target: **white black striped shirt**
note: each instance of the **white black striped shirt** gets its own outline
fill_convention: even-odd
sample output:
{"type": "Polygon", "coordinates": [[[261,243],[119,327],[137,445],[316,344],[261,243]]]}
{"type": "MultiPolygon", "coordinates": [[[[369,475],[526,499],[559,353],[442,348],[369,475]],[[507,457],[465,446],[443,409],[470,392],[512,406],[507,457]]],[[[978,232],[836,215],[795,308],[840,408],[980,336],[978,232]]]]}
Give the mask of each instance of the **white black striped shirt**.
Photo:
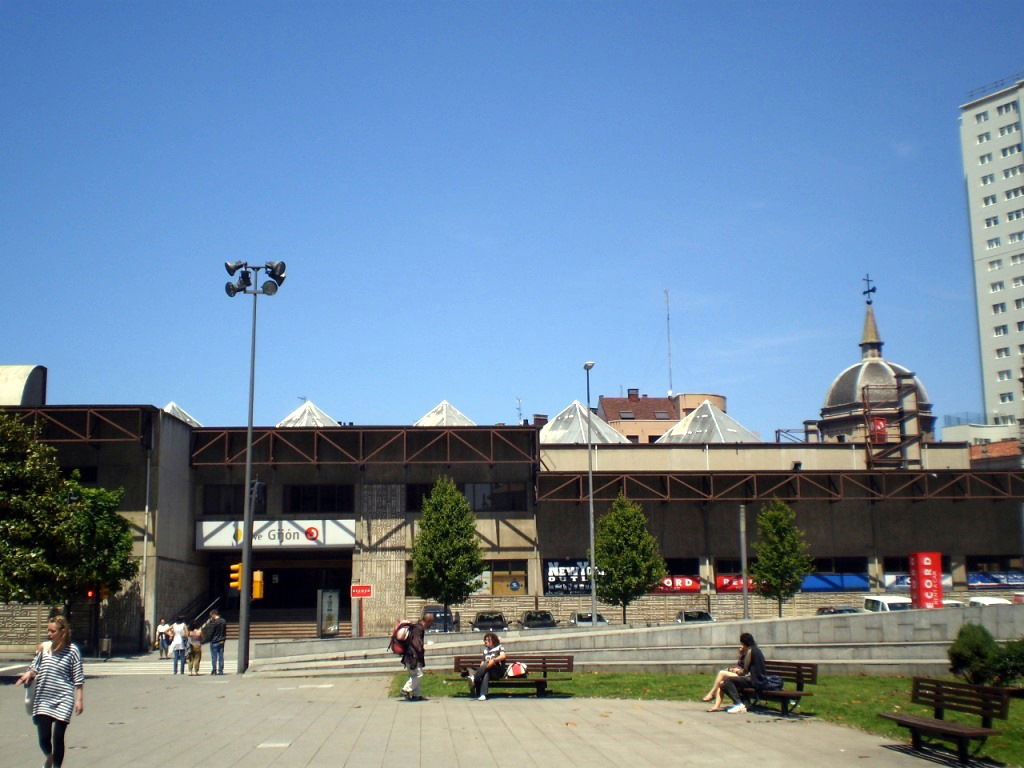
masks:
{"type": "Polygon", "coordinates": [[[32,684],[34,688],[33,715],[45,715],[69,723],[73,712],[75,687],[84,685],[84,673],[81,655],[77,645],[71,644],[54,653],[43,650],[37,653],[30,667],[36,674],[32,684]]]}

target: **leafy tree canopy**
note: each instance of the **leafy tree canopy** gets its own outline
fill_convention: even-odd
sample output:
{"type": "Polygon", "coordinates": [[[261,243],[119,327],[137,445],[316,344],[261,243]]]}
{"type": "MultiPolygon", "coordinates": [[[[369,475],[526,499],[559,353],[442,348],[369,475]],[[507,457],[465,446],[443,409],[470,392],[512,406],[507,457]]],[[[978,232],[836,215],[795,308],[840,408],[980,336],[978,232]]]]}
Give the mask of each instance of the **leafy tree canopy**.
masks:
{"type": "Polygon", "coordinates": [[[757,559],[751,564],[750,573],[756,584],[756,593],[778,602],[778,616],[782,616],[783,603],[793,597],[800,589],[805,577],[813,571],[813,560],[809,554],[803,532],[795,525],[795,512],[786,504],[777,499],[763,505],[757,517],[758,530],[757,539],[752,543],[757,559]]]}
{"type": "Polygon", "coordinates": [[[597,581],[597,595],[604,602],[622,607],[622,619],[625,624],[628,605],[651,590],[667,573],[665,562],[658,551],[657,542],[647,529],[645,516],[641,506],[620,493],[607,513],[599,520],[595,530],[595,538],[597,581]]]}
{"type": "Polygon", "coordinates": [[[106,584],[113,588],[136,574],[138,565],[131,557],[132,537],[128,522],[116,512],[123,492],[83,487],[76,476],[67,478],[62,475],[54,449],[37,441],[32,430],[15,418],[0,413],[0,602],[68,602],[89,587],[106,584]]]}
{"type": "Polygon", "coordinates": [[[439,602],[447,608],[462,603],[481,586],[480,576],[485,567],[479,542],[476,533],[476,518],[465,497],[457,488],[451,478],[442,476],[435,483],[430,493],[424,498],[422,514],[412,550],[413,571],[410,581],[411,592],[422,598],[439,602]]]}

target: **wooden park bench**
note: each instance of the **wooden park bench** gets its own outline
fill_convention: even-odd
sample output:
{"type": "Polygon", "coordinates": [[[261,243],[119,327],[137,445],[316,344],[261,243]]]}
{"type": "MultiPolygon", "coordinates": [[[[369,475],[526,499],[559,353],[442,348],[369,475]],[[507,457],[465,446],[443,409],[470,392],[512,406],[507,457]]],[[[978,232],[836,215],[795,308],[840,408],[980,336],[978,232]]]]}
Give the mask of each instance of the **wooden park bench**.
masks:
{"type": "MultiPolygon", "coordinates": [[[[534,688],[538,697],[546,694],[548,683],[555,682],[570,681],[574,663],[574,655],[530,654],[513,654],[507,654],[506,665],[515,662],[525,663],[527,667],[527,676],[511,678],[507,677],[489,681],[489,688],[503,687],[512,688],[534,688]]],[[[477,670],[481,662],[481,654],[454,656],[454,671],[461,676],[457,678],[447,678],[451,682],[463,680],[465,673],[477,670]]],[[[468,681],[470,693],[474,690],[471,677],[468,681]]]]}
{"type": "Polygon", "coordinates": [[[803,697],[813,695],[813,693],[805,690],[805,684],[817,684],[818,665],[814,663],[802,662],[774,661],[765,661],[765,674],[780,676],[783,681],[783,688],[779,690],[760,690],[749,687],[740,691],[746,696],[762,702],[770,700],[776,700],[780,703],[783,716],[788,716],[791,710],[798,706],[803,697]]]}
{"type": "Polygon", "coordinates": [[[943,740],[955,741],[958,748],[958,757],[961,763],[969,762],[968,746],[971,740],[983,739],[1001,732],[992,728],[993,718],[1006,719],[1008,715],[1009,694],[1005,689],[971,685],[967,683],[923,678],[913,678],[912,703],[933,707],[933,717],[899,713],[879,713],[880,717],[889,719],[910,730],[913,750],[921,750],[921,738],[924,733],[943,740]],[[980,726],[946,721],[943,716],[946,710],[976,715],[981,718],[980,726]]]}

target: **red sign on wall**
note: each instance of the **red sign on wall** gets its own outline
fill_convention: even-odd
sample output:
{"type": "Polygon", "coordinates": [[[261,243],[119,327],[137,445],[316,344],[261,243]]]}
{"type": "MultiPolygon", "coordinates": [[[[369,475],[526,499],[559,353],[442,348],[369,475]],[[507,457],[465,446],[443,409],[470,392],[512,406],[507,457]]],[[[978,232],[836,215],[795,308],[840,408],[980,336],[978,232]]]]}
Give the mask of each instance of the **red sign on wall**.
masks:
{"type": "MultiPolygon", "coordinates": [[[[743,591],[743,579],[741,574],[735,575],[720,575],[716,577],[716,590],[719,592],[730,592],[734,593],[743,591]]],[[[754,592],[755,583],[748,576],[747,585],[748,592],[754,592]]]]}
{"type": "Polygon", "coordinates": [[[653,591],[656,593],[698,593],[700,590],[700,582],[698,577],[682,576],[668,576],[659,582],[653,591]]]}
{"type": "Polygon", "coordinates": [[[350,584],[350,594],[351,598],[372,598],[373,594],[373,589],[371,584],[350,584]]]}
{"type": "Polygon", "coordinates": [[[911,590],[914,608],[943,608],[942,568],[941,553],[933,552],[913,553],[909,557],[911,590]]]}

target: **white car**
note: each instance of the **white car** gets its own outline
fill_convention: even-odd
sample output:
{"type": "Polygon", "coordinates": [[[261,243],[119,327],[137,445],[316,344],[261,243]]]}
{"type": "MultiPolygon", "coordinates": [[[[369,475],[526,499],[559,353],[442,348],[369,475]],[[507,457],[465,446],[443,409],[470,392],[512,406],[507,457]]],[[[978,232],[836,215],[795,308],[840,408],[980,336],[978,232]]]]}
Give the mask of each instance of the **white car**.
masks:
{"type": "Polygon", "coordinates": [[[591,613],[573,612],[568,623],[572,626],[608,626],[608,621],[598,612],[596,622],[592,620],[591,613]]]}
{"type": "Polygon", "coordinates": [[[978,596],[969,598],[969,606],[1005,605],[1012,604],[1011,601],[1005,598],[994,596],[978,596]]]}
{"type": "Polygon", "coordinates": [[[863,606],[866,611],[873,612],[886,612],[900,610],[910,610],[913,606],[912,600],[909,597],[892,595],[872,595],[864,597],[863,606]]]}

